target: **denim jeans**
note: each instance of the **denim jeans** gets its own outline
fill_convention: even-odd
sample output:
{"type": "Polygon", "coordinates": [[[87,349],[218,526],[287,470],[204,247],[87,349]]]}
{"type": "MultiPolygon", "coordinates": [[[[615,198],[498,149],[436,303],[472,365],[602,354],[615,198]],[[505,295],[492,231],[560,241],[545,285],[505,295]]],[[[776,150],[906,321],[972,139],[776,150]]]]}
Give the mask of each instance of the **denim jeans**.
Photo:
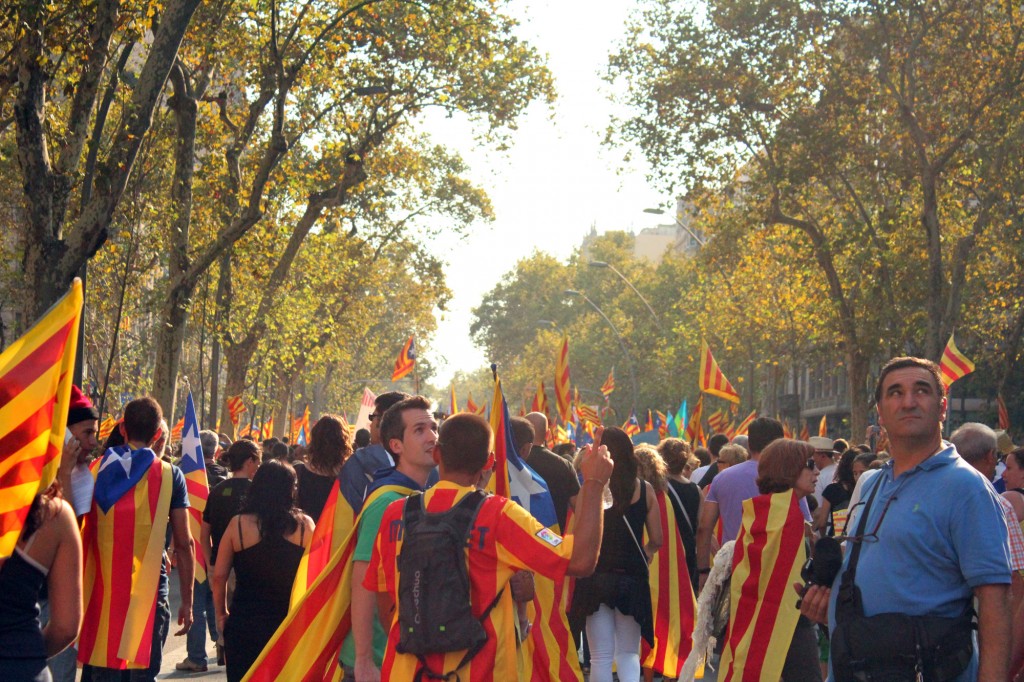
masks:
{"type": "Polygon", "coordinates": [[[154,622],[151,653],[151,663],[148,669],[136,669],[125,671],[115,669],[86,666],[83,672],[83,680],[89,674],[88,679],[93,682],[155,682],[157,676],[160,672],[162,661],[162,650],[168,634],[170,617],[168,576],[161,570],[154,622]]]}
{"type": "Polygon", "coordinates": [[[193,623],[187,635],[187,657],[195,663],[207,663],[206,642],[206,633],[208,628],[211,641],[215,643],[219,638],[213,601],[209,580],[205,582],[194,582],[193,601],[193,623]]]}

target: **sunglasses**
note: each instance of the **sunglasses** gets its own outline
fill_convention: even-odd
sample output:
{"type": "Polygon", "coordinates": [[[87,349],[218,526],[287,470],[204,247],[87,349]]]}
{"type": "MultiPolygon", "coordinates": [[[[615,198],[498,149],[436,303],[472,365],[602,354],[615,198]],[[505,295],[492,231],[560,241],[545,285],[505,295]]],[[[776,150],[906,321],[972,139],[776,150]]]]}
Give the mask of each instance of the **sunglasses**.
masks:
{"type": "Polygon", "coordinates": [[[812,470],[816,469],[816,466],[814,462],[813,457],[812,459],[808,459],[805,464],[805,468],[812,470]]]}
{"type": "Polygon", "coordinates": [[[371,413],[368,418],[370,422],[378,418],[380,415],[376,413],[371,413]]]}

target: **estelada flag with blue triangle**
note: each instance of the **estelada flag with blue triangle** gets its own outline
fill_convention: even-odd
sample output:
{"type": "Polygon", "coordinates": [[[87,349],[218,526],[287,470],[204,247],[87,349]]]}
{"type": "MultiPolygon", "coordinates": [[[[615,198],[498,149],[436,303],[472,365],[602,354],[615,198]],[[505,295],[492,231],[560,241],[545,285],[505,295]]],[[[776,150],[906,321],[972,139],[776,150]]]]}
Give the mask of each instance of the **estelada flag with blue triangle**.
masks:
{"type": "Polygon", "coordinates": [[[640,433],[640,426],[636,416],[635,411],[631,411],[630,417],[627,420],[622,427],[623,431],[629,436],[631,437],[640,433]]]}
{"type": "MultiPolygon", "coordinates": [[[[566,616],[565,584],[557,584],[540,576],[535,576],[535,597],[527,606],[527,614],[534,626],[523,645],[523,660],[526,668],[521,671],[521,678],[531,680],[573,680],[582,682],[582,675],[566,616]]],[[[490,421],[494,436],[495,468],[488,485],[490,491],[511,499],[520,504],[544,526],[559,531],[554,505],[546,484],[519,456],[512,437],[508,408],[502,392],[500,379],[496,378],[490,421]]]]}
{"type": "Polygon", "coordinates": [[[414,345],[414,336],[410,336],[400,352],[395,364],[392,378],[392,382],[398,381],[412,372],[415,366],[416,355],[414,345]]]}
{"type": "Polygon", "coordinates": [[[192,533],[195,556],[195,579],[201,583],[206,581],[208,568],[199,542],[201,537],[202,517],[209,495],[209,485],[200,438],[200,431],[192,395],[190,390],[187,396],[182,435],[182,454],[179,466],[185,477],[189,500],[189,527],[192,533]]]}

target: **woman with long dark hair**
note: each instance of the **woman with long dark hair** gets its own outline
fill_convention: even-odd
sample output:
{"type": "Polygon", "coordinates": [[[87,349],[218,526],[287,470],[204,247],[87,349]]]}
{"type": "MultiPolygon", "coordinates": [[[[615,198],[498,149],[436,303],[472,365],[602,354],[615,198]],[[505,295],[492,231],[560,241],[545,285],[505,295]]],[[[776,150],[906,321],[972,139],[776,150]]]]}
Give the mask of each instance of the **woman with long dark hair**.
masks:
{"type": "Polygon", "coordinates": [[[220,542],[212,584],[218,629],[223,634],[228,680],[232,682],[242,679],[287,614],[292,584],[305,547],[312,538],[314,522],[295,505],[296,475],[290,464],[270,459],[255,472],[239,514],[233,518],[220,542]],[[236,586],[230,612],[226,601],[226,580],[233,567],[236,575],[236,586]]]}
{"type": "Polygon", "coordinates": [[[51,679],[46,659],[61,652],[77,637],[82,618],[82,544],[75,516],[71,506],[61,498],[58,485],[54,484],[47,492],[35,495],[24,527],[13,554],[0,562],[0,680],[7,682],[45,682],[51,679]],[[40,628],[38,600],[45,584],[50,604],[50,619],[45,627],[40,628]]]}
{"type": "Polygon", "coordinates": [[[309,445],[306,452],[306,461],[294,464],[298,481],[297,505],[317,523],[344,461],[352,452],[352,431],[339,416],[325,414],[318,419],[311,429],[309,445]]]}
{"type": "Polygon", "coordinates": [[[576,624],[586,619],[586,631],[591,654],[590,681],[595,682],[611,682],[613,660],[620,680],[634,682],[640,678],[640,637],[653,646],[653,620],[647,565],[662,543],[658,504],[653,487],[638,478],[638,463],[630,437],[620,428],[610,427],[605,429],[600,443],[606,446],[615,466],[609,484],[613,504],[604,511],[604,527],[600,555],[593,576],[576,580],[570,617],[576,624]],[[644,529],[648,532],[648,542],[643,545],[644,529]]]}
{"type": "Polygon", "coordinates": [[[856,449],[847,449],[842,455],[836,468],[835,480],[825,487],[822,494],[822,502],[814,513],[814,530],[821,532],[828,536],[832,536],[843,533],[845,529],[849,503],[856,483],[853,466],[854,462],[861,453],[856,449]]]}

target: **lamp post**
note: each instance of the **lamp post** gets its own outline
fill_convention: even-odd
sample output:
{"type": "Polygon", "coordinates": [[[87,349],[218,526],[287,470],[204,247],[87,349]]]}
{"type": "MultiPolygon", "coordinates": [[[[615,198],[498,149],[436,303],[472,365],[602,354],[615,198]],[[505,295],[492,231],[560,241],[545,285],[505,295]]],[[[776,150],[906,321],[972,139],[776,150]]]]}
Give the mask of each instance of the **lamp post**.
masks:
{"type": "Polygon", "coordinates": [[[619,343],[621,349],[627,361],[631,381],[632,395],[632,406],[635,411],[638,400],[638,391],[634,368],[632,359],[627,349],[622,336],[613,323],[608,317],[593,301],[580,291],[567,289],[562,293],[566,296],[577,296],[581,298],[595,310],[600,315],[613,331],[619,343]]]}
{"type": "Polygon", "coordinates": [[[636,288],[626,276],[620,271],[609,263],[603,261],[593,260],[588,263],[590,267],[609,269],[619,277],[638,297],[643,302],[650,314],[660,332],[664,334],[664,329],[662,326],[659,318],[647,300],[636,288]]]}
{"type": "MultiPolygon", "coordinates": [[[[702,247],[706,245],[707,239],[681,221],[675,216],[673,216],[674,223],[683,229],[702,247]]],[[[642,210],[645,213],[656,215],[664,215],[665,211],[660,208],[646,208],[642,210]]]]}

